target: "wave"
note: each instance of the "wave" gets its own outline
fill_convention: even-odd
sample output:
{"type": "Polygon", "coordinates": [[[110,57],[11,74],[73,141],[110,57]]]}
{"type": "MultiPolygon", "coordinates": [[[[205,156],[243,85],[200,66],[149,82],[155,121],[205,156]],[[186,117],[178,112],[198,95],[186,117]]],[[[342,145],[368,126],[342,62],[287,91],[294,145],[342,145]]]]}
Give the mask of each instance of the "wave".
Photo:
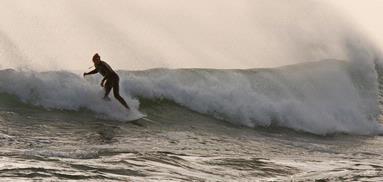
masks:
{"type": "Polygon", "coordinates": [[[125,120],[133,115],[140,115],[138,98],[155,99],[166,99],[197,112],[201,113],[236,124],[250,127],[265,126],[263,127],[276,126],[323,135],[334,133],[363,134],[379,134],[382,130],[377,120],[379,115],[378,102],[378,86],[373,79],[360,72],[366,73],[375,72],[371,67],[355,67],[354,63],[331,60],[317,62],[307,63],[269,69],[228,70],[200,69],[155,69],[143,71],[120,71],[122,94],[126,98],[133,109],[132,113],[127,113],[116,101],[106,102],[101,99],[103,92],[99,85],[99,77],[90,77],[85,80],[79,75],[67,71],[43,72],[4,70],[0,72],[0,92],[14,95],[24,102],[49,109],[78,110],[85,108],[110,119],[125,120]]]}
{"type": "Polygon", "coordinates": [[[366,80],[360,75],[355,73],[350,63],[335,61],[323,61],[314,63],[309,63],[272,69],[232,70],[218,70],[198,69],[192,70],[184,69],[176,70],[160,69],[134,73],[124,73],[124,84],[130,86],[125,91],[133,95],[138,95],[147,98],[165,98],[198,112],[203,113],[238,124],[250,127],[275,125],[318,134],[326,134],[339,132],[357,134],[370,134],[379,132],[381,127],[376,120],[378,113],[377,107],[376,84],[365,84],[374,80],[366,80]]]}

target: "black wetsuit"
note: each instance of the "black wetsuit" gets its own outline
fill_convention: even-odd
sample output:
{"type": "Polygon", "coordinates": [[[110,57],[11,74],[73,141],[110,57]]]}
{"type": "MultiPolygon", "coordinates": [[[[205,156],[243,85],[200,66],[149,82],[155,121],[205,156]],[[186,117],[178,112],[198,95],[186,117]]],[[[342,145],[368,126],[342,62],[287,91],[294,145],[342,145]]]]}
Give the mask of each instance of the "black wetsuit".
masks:
{"type": "Polygon", "coordinates": [[[124,99],[120,96],[119,91],[119,77],[117,74],[106,62],[102,61],[99,64],[95,65],[95,69],[87,74],[94,74],[99,73],[104,76],[103,80],[102,82],[106,81],[105,85],[104,83],[105,93],[105,98],[107,98],[112,88],[113,88],[113,92],[116,99],[123,105],[127,108],[129,108],[127,104],[124,99]]]}

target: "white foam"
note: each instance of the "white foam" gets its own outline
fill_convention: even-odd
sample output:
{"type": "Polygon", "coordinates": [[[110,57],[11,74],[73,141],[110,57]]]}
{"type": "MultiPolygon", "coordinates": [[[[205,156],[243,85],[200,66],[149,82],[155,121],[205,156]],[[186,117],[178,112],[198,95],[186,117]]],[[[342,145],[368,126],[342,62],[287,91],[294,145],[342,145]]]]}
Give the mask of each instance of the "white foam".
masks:
{"type": "Polygon", "coordinates": [[[63,158],[84,159],[91,159],[98,158],[99,156],[99,152],[96,150],[88,149],[90,150],[80,150],[82,149],[71,150],[67,149],[69,150],[62,150],[58,151],[52,150],[33,150],[27,151],[23,154],[30,156],[36,156],[49,157],[56,158],[54,157],[63,158]]]}
{"type": "MultiPolygon", "coordinates": [[[[139,104],[138,100],[128,97],[122,93],[121,93],[128,103],[132,110],[128,112],[113,98],[111,102],[107,102],[102,99],[104,92],[95,79],[89,78],[84,79],[80,76],[69,72],[46,72],[42,73],[31,71],[20,71],[6,70],[0,72],[0,91],[18,96],[23,102],[29,103],[49,109],[78,110],[82,108],[90,110],[100,114],[100,117],[106,117],[110,119],[125,120],[123,121],[130,120],[133,118],[142,117],[142,114],[138,110],[139,104]]],[[[113,97],[113,93],[111,93],[111,97],[113,97]]]]}

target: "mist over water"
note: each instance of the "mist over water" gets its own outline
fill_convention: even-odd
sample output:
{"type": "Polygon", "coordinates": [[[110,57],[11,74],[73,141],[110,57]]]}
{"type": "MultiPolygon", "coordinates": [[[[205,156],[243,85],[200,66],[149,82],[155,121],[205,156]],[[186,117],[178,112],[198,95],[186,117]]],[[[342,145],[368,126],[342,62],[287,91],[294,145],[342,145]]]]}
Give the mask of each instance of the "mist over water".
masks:
{"type": "Polygon", "coordinates": [[[104,59],[110,62],[115,68],[128,70],[145,69],[160,67],[175,68],[217,68],[221,69],[234,68],[272,67],[310,61],[319,61],[323,59],[330,59],[349,60],[355,58],[349,53],[360,54],[360,50],[365,51],[370,48],[365,38],[355,31],[355,27],[350,26],[337,10],[324,2],[303,0],[291,1],[244,0],[234,1],[225,0],[197,1],[187,1],[167,0],[161,1],[117,0],[112,3],[98,0],[94,1],[87,0],[73,1],[56,1],[40,0],[32,2],[20,0],[13,1],[5,0],[0,8],[0,14],[2,18],[0,25],[0,35],[2,52],[0,65],[4,68],[28,67],[35,70],[82,70],[88,68],[91,64],[90,59],[94,52],[99,52],[104,59]],[[354,45],[362,46],[356,50],[349,48],[354,45]]]}

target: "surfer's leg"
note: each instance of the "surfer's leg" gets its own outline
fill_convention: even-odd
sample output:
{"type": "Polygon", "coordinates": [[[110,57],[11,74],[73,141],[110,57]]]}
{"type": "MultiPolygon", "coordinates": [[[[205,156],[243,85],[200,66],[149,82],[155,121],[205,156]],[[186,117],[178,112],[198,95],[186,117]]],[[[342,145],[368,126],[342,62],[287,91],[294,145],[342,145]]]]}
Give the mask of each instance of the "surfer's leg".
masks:
{"type": "Polygon", "coordinates": [[[102,99],[109,100],[110,100],[108,96],[112,88],[112,85],[110,81],[108,80],[107,80],[104,86],[105,92],[104,98],[102,99]]]}
{"type": "Polygon", "coordinates": [[[113,92],[115,97],[125,108],[130,109],[125,100],[120,96],[119,91],[119,81],[117,80],[113,82],[113,92]]]}

